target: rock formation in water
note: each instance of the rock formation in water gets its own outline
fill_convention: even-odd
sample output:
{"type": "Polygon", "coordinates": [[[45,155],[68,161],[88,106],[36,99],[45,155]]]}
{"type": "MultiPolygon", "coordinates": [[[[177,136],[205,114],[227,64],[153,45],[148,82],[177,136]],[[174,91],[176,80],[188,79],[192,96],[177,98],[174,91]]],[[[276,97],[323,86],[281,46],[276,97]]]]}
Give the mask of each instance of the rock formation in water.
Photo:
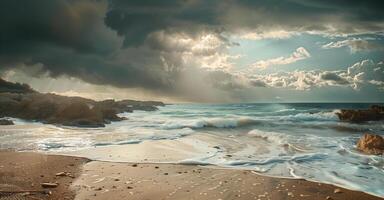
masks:
{"type": "Polygon", "coordinates": [[[14,125],[13,121],[5,119],[0,119],[0,125],[14,125]]]}
{"type": "Polygon", "coordinates": [[[382,136],[373,134],[366,133],[358,140],[357,145],[357,149],[365,153],[370,154],[379,155],[384,154],[384,139],[382,136]]]}
{"type": "Polygon", "coordinates": [[[362,110],[344,109],[337,113],[336,113],[340,120],[343,121],[361,123],[359,122],[374,121],[384,120],[384,106],[374,105],[369,108],[370,109],[362,110]]]}
{"type": "Polygon", "coordinates": [[[25,84],[12,83],[0,79],[0,117],[12,117],[52,124],[58,124],[70,126],[91,127],[101,127],[110,122],[124,120],[124,118],[118,116],[117,113],[127,112],[131,112],[134,110],[139,110],[152,111],[157,110],[157,106],[163,106],[163,102],[149,101],[142,101],[126,100],[118,101],[112,100],[96,101],[89,99],[78,97],[70,97],[51,94],[43,94],[35,91],[25,84]]]}

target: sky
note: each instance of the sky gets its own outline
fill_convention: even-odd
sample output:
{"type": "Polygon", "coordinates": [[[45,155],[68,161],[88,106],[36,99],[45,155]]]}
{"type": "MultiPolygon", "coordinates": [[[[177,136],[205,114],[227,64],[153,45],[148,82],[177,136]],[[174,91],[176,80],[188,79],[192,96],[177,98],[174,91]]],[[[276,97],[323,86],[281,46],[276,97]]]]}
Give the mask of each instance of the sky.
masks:
{"type": "Polygon", "coordinates": [[[0,77],[6,80],[29,84],[38,91],[98,99],[126,99],[159,100],[167,102],[231,103],[236,102],[384,102],[384,7],[380,0],[160,0],[3,0],[0,3],[0,77]]]}

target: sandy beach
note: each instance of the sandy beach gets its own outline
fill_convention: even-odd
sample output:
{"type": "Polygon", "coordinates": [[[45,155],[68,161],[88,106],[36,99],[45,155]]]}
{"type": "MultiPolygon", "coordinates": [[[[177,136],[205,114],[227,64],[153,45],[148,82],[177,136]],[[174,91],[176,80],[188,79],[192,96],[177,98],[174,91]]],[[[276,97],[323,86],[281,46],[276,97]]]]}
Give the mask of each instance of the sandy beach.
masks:
{"type": "Polygon", "coordinates": [[[63,156],[54,156],[43,154],[22,152],[22,153],[7,151],[0,151],[0,200],[33,199],[74,199],[76,192],[69,189],[70,186],[77,177],[81,174],[82,166],[85,163],[89,161],[88,159],[63,156]],[[51,188],[43,188],[41,183],[52,183],[57,184],[57,187],[51,188]],[[62,171],[66,174],[61,175],[62,171]]]}
{"type": "Polygon", "coordinates": [[[81,200],[128,199],[220,199],[269,199],[273,200],[288,199],[363,199],[367,200],[380,198],[365,193],[343,189],[332,185],[317,183],[301,180],[274,178],[257,175],[251,171],[226,169],[220,169],[209,166],[166,164],[145,164],[125,163],[90,161],[84,158],[41,154],[37,153],[11,152],[2,151],[0,155],[0,199],[77,199],[81,200]],[[57,187],[49,188],[43,188],[40,183],[57,183],[57,187]]]}

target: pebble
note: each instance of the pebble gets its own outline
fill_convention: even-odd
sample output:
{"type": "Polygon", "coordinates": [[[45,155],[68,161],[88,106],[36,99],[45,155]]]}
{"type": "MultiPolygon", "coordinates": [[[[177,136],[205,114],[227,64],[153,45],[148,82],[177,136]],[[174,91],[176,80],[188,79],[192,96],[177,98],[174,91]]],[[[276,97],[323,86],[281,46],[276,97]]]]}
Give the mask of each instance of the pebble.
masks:
{"type": "Polygon", "coordinates": [[[41,183],[41,186],[44,188],[55,188],[59,185],[56,183],[50,183],[46,182],[48,183],[41,183]]]}
{"type": "Polygon", "coordinates": [[[341,189],[338,188],[334,190],[335,195],[337,193],[342,193],[341,189]]]}

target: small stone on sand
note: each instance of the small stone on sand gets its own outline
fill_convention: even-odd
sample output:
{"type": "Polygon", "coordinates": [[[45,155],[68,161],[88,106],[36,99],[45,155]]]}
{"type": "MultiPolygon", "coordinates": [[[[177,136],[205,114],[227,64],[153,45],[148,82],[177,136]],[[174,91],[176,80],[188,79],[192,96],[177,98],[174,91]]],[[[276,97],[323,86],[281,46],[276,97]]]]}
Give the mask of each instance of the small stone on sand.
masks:
{"type": "Polygon", "coordinates": [[[335,195],[337,193],[342,193],[341,189],[338,188],[334,190],[335,195]]]}
{"type": "Polygon", "coordinates": [[[55,188],[59,185],[56,183],[52,183],[46,182],[48,183],[41,183],[41,186],[44,188],[55,188]]]}

